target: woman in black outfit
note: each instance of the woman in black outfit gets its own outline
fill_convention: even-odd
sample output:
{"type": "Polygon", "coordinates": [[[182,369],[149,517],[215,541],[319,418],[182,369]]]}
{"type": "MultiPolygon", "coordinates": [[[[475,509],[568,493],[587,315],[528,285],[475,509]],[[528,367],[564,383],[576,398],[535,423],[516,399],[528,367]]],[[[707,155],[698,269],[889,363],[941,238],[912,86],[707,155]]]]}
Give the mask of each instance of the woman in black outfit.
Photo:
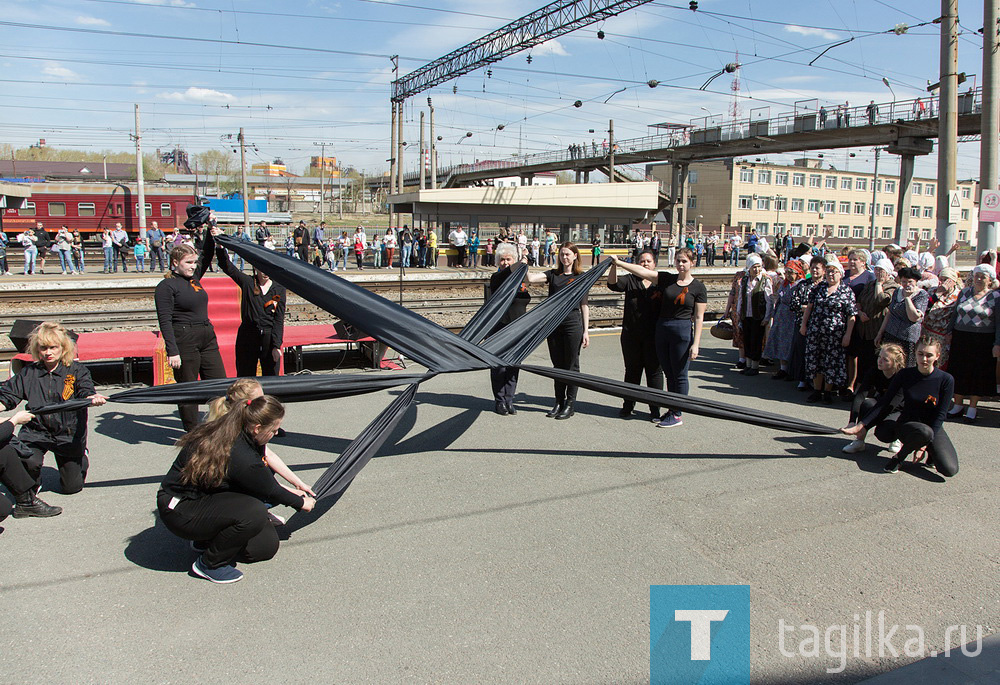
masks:
{"type": "Polygon", "coordinates": [[[255,268],[253,276],[245,274],[232,263],[225,248],[218,246],[216,250],[216,259],[222,269],[240,288],[241,323],[237,333],[235,348],[236,374],[241,377],[256,376],[259,361],[262,376],[278,376],[282,345],[287,292],[284,287],[273,282],[268,275],[255,268]]]}
{"type": "Polygon", "coordinates": [[[265,446],[277,431],[284,415],[284,408],[277,399],[266,395],[240,403],[219,419],[197,427],[178,441],[181,450],[161,484],[157,497],[157,507],[163,524],[175,535],[193,542],[196,550],[204,550],[192,565],[191,572],[214,583],[231,583],[240,580],[243,574],[235,568],[235,562],[252,563],[273,558],[279,547],[278,535],[268,517],[265,502],[290,506],[298,510],[311,511],[316,501],[302,491],[287,489],[279,485],[264,461],[265,446]]]}
{"type": "Polygon", "coordinates": [[[889,473],[896,473],[900,465],[911,452],[922,450],[929,465],[933,465],[942,476],[950,477],[958,473],[958,458],[954,447],[942,426],[947,410],[951,403],[954,389],[954,379],[947,373],[934,367],[941,354],[941,342],[934,339],[925,339],[919,342],[916,349],[917,366],[904,369],[895,374],[887,390],[872,409],[867,412],[856,425],[840,429],[845,435],[857,436],[869,426],[875,425],[876,438],[885,442],[899,440],[901,444],[897,454],[882,468],[889,473]],[[893,398],[902,393],[902,399],[899,417],[893,420],[887,418],[894,408],[893,398]]]}
{"type": "MultiPolygon", "coordinates": [[[[550,358],[555,368],[576,371],[580,371],[579,358],[581,349],[589,346],[589,308],[586,294],[582,300],[567,316],[547,339],[550,358]]],[[[526,281],[530,284],[548,283],[548,293],[550,297],[571,284],[582,271],[579,249],[570,241],[560,247],[557,268],[540,273],[527,274],[526,281]]],[[[562,420],[570,418],[574,413],[574,404],[578,388],[555,380],[555,406],[545,416],[562,420]]]]}
{"type": "MultiPolygon", "coordinates": [[[[181,244],[170,251],[170,272],[156,287],[154,297],[159,327],[164,340],[168,361],[178,382],[192,381],[200,379],[226,378],[226,374],[214,330],[208,318],[208,296],[199,282],[211,262],[215,245],[212,231],[206,231],[204,250],[200,259],[195,248],[181,244]]],[[[185,431],[191,431],[198,423],[197,405],[179,405],[179,411],[185,431]]]]}
{"type": "MultiPolygon", "coordinates": [[[[498,367],[491,369],[491,382],[495,400],[495,413],[502,415],[513,415],[517,413],[514,400],[518,378],[518,367],[498,367]]],[[[495,256],[499,270],[490,277],[489,290],[491,295],[503,284],[511,274],[511,268],[517,260],[517,249],[508,243],[502,243],[498,246],[495,256]]],[[[508,324],[524,315],[531,296],[526,287],[522,283],[506,312],[490,334],[491,335],[508,324]]]]}
{"type": "MultiPolygon", "coordinates": [[[[880,346],[875,366],[867,370],[865,374],[857,383],[857,387],[853,395],[849,421],[852,425],[873,408],[888,389],[891,380],[897,372],[906,367],[906,354],[901,346],[891,343],[887,343],[880,346]]],[[[865,429],[855,436],[855,439],[842,449],[843,453],[854,454],[866,450],[865,439],[869,429],[865,429]]],[[[890,447],[890,451],[897,452],[901,444],[895,441],[890,447]]]]}
{"type": "Polygon", "coordinates": [[[14,496],[16,504],[12,507],[9,499],[0,495],[0,522],[12,514],[14,518],[33,517],[49,517],[59,515],[62,511],[61,507],[51,506],[36,497],[36,482],[26,470],[13,440],[13,431],[16,426],[26,424],[36,417],[23,409],[0,423],[0,482],[14,496]]]}

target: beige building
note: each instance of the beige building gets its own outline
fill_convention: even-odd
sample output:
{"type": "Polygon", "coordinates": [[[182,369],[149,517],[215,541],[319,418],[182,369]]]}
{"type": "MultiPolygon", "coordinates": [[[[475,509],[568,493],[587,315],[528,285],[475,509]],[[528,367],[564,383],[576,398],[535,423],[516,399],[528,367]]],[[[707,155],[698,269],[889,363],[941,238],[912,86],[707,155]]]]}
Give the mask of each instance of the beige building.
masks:
{"type": "MultiPolygon", "coordinates": [[[[687,230],[697,229],[699,233],[735,228],[747,235],[754,228],[759,235],[774,236],[789,232],[796,237],[829,235],[831,243],[868,242],[871,225],[874,184],[876,242],[883,244],[893,242],[896,234],[899,195],[898,176],[880,173],[876,182],[872,174],[823,167],[823,160],[807,158],[788,165],[732,160],[703,162],[690,164],[687,198],[687,230]]],[[[913,177],[910,207],[902,218],[903,240],[930,240],[936,231],[937,179],[913,177]]],[[[977,185],[976,181],[963,181],[958,184],[960,208],[957,226],[958,240],[964,243],[975,237],[978,224],[977,185]]],[[[671,165],[651,166],[652,175],[669,188],[671,165]]]]}

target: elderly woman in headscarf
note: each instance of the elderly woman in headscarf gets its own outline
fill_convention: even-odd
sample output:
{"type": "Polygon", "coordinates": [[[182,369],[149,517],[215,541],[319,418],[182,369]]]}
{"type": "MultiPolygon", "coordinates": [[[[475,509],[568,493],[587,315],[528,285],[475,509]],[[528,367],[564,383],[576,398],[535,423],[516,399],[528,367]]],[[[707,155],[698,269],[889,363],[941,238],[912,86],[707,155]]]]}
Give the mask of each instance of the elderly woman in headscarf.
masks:
{"type": "Polygon", "coordinates": [[[745,368],[746,364],[743,334],[740,323],[741,316],[737,306],[739,289],[745,270],[736,272],[732,280],[731,286],[723,318],[730,318],[732,322],[732,329],[733,333],[732,346],[738,350],[739,357],[735,368],[741,370],[745,368]]]}
{"type": "Polygon", "coordinates": [[[947,370],[950,350],[952,318],[960,290],[959,285],[959,275],[956,269],[946,266],[937,273],[938,285],[930,292],[928,305],[922,323],[921,338],[931,338],[941,341],[942,353],[937,363],[937,368],[947,370]]]}
{"type": "Polygon", "coordinates": [[[832,393],[836,387],[843,387],[847,381],[846,353],[845,348],[849,345],[857,312],[856,298],[849,286],[843,283],[844,268],[835,257],[828,261],[825,274],[825,282],[810,293],[810,301],[805,309],[801,331],[806,337],[806,371],[813,379],[814,391],[806,401],[832,404],[832,393]]]}
{"type": "Polygon", "coordinates": [[[785,265],[783,280],[777,292],[771,318],[771,324],[764,352],[765,357],[778,361],[780,368],[773,377],[774,381],[789,378],[789,367],[796,322],[796,318],[791,309],[791,301],[795,286],[805,278],[805,267],[799,259],[789,260],[785,265]]]}
{"type": "Polygon", "coordinates": [[[970,400],[964,415],[967,422],[974,422],[977,417],[977,405],[981,397],[997,394],[996,358],[1000,358],[1000,290],[993,289],[992,284],[997,274],[991,264],[980,264],[973,269],[973,286],[963,289],[957,298],[953,313],[950,367],[949,371],[955,378],[954,405],[948,415],[955,418],[963,412],[966,396],[970,400]]]}
{"type": "MultiPolygon", "coordinates": [[[[870,268],[871,253],[867,250],[861,249],[853,249],[848,252],[848,266],[843,280],[853,291],[857,300],[865,286],[875,280],[874,272],[870,268]]],[[[854,387],[858,377],[859,356],[866,351],[860,333],[860,327],[855,325],[850,344],[847,349],[847,385],[842,391],[842,398],[847,399],[853,396],[854,387]]]]}
{"type": "Polygon", "coordinates": [[[919,255],[918,261],[916,267],[921,276],[918,282],[918,287],[926,290],[930,290],[937,287],[939,284],[936,267],[936,261],[934,255],[929,252],[924,252],[919,255]]]}
{"type": "Polygon", "coordinates": [[[740,313],[746,360],[746,367],[743,371],[744,375],[752,376],[758,374],[762,353],[765,324],[771,316],[773,284],[770,276],[765,272],[761,256],[755,253],[747,256],[746,270],[741,279],[737,302],[737,309],[740,313]]]}
{"type": "Polygon", "coordinates": [[[789,307],[794,319],[794,327],[789,368],[790,379],[798,382],[797,390],[802,391],[809,390],[811,386],[811,379],[807,379],[805,365],[806,337],[801,331],[804,314],[804,309],[808,304],[812,290],[820,285],[825,278],[826,258],[818,256],[810,257],[806,253],[803,257],[803,265],[808,265],[808,272],[805,278],[797,283],[792,290],[789,307]]]}
{"type": "Polygon", "coordinates": [[[888,311],[875,341],[876,345],[884,343],[896,343],[904,349],[909,367],[915,366],[916,362],[914,355],[915,349],[920,336],[921,322],[929,300],[928,293],[919,287],[920,272],[911,266],[898,269],[897,276],[899,287],[893,294],[888,305],[888,311]]]}
{"type": "Polygon", "coordinates": [[[883,256],[874,265],[873,280],[862,287],[856,295],[858,306],[858,321],[854,338],[860,339],[858,358],[857,377],[862,378],[874,365],[877,346],[875,341],[884,321],[889,303],[898,285],[894,279],[896,274],[891,261],[883,256]]]}

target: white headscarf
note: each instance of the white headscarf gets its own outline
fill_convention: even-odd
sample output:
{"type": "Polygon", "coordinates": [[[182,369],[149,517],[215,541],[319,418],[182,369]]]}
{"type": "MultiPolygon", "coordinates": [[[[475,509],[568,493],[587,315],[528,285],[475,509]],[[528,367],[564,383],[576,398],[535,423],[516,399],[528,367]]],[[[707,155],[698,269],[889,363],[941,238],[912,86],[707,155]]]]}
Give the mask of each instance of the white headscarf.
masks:
{"type": "Polygon", "coordinates": [[[902,256],[905,259],[910,263],[910,266],[916,267],[919,262],[919,254],[913,250],[909,250],[904,252],[902,256]]]}
{"type": "Polygon", "coordinates": [[[827,259],[827,266],[832,267],[839,270],[842,274],[846,271],[843,266],[839,260],[835,256],[827,259]]]}
{"type": "Polygon", "coordinates": [[[887,257],[883,257],[876,262],[874,266],[881,269],[887,273],[891,277],[895,277],[896,275],[893,264],[887,257]]]}
{"type": "Polygon", "coordinates": [[[996,279],[996,271],[992,265],[988,264],[978,264],[972,271],[973,274],[978,273],[982,273],[986,274],[991,281],[996,279]]]}
{"type": "Polygon", "coordinates": [[[920,254],[918,258],[918,262],[919,268],[925,271],[930,270],[934,267],[935,260],[933,255],[929,252],[925,252],[920,254]]]}
{"type": "Polygon", "coordinates": [[[745,270],[747,273],[755,265],[762,265],[762,259],[757,253],[753,253],[747,256],[745,270]]]}
{"type": "Polygon", "coordinates": [[[943,256],[937,256],[935,259],[935,263],[933,271],[936,275],[940,274],[942,270],[949,267],[949,263],[947,257],[943,256]]]}

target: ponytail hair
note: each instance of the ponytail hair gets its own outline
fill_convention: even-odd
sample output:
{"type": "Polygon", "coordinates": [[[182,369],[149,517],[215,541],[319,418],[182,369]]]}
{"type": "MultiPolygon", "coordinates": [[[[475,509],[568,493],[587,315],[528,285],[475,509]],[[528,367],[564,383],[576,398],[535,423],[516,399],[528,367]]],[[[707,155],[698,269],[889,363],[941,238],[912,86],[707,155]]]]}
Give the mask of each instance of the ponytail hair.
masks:
{"type": "Polygon", "coordinates": [[[241,433],[253,434],[255,426],[270,427],[284,416],[284,407],[275,397],[265,395],[257,398],[235,403],[229,412],[214,421],[201,424],[180,439],[177,444],[190,452],[188,460],[182,470],[182,482],[206,490],[217,488],[225,481],[228,471],[231,450],[241,433]]]}
{"type": "Polygon", "coordinates": [[[210,401],[208,414],[206,422],[212,422],[224,416],[237,402],[244,401],[263,395],[262,387],[256,379],[248,378],[239,378],[228,388],[225,396],[219,397],[210,401]]]}

